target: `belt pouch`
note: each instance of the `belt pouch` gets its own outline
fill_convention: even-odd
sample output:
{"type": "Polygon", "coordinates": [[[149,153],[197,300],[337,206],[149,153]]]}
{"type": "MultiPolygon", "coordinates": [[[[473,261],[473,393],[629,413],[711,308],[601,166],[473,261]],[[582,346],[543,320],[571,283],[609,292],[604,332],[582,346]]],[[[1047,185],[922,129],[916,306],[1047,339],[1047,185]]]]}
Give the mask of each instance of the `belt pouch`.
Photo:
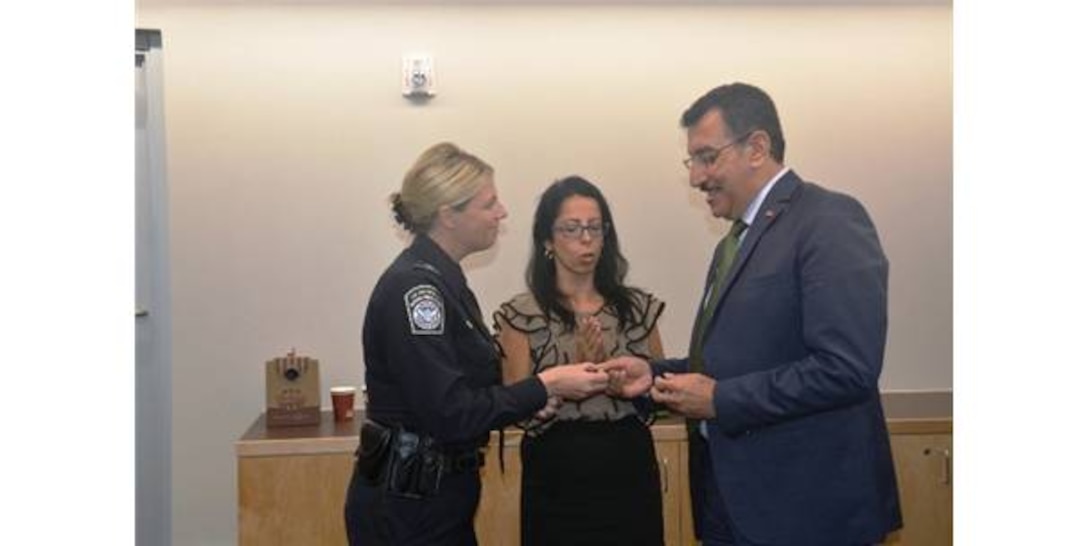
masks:
{"type": "Polygon", "coordinates": [[[393,431],[389,428],[366,419],[361,427],[359,446],[356,452],[357,458],[356,466],[368,485],[374,486],[379,484],[384,470],[388,465],[392,442],[393,431]]]}

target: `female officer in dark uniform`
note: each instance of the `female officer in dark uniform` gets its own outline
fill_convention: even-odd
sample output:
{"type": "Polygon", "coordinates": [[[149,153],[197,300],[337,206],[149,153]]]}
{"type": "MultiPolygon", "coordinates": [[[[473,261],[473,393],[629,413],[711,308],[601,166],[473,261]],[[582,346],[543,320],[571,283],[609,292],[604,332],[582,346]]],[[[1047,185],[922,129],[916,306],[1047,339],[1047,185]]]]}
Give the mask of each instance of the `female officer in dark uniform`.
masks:
{"type": "Polygon", "coordinates": [[[427,149],[407,173],[400,191],[392,199],[396,221],[415,235],[411,246],[401,253],[379,279],[368,304],[362,332],[369,402],[356,465],[347,495],[345,515],[348,538],[351,545],[476,545],[473,518],[480,496],[479,468],[490,431],[553,409],[548,398],[581,399],[604,390],[609,376],[590,365],[556,367],[508,386],[501,386],[500,357],[459,263],[466,255],[492,247],[506,210],[498,200],[491,166],[447,142],[427,149]]]}

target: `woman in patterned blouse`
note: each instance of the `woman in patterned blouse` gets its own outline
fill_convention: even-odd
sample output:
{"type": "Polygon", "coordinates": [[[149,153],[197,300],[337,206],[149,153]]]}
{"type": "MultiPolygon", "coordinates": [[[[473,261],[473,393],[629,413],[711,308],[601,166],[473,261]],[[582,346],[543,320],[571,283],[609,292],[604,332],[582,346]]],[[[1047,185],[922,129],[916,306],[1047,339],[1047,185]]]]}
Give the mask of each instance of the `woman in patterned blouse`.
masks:
{"type": "MultiPolygon", "coordinates": [[[[553,183],[541,197],[534,219],[533,248],[526,274],[529,290],[503,303],[493,318],[503,354],[503,382],[512,383],[552,367],[585,362],[600,362],[619,355],[662,358],[662,344],[656,324],[665,304],[643,290],[623,285],[627,269],[608,204],[598,188],[582,177],[572,176],[553,183]]],[[[593,544],[661,545],[663,540],[660,481],[649,424],[649,405],[599,394],[580,401],[552,400],[554,411],[547,420],[534,419],[521,424],[527,430],[521,445],[522,467],[521,533],[523,546],[593,544]]]]}

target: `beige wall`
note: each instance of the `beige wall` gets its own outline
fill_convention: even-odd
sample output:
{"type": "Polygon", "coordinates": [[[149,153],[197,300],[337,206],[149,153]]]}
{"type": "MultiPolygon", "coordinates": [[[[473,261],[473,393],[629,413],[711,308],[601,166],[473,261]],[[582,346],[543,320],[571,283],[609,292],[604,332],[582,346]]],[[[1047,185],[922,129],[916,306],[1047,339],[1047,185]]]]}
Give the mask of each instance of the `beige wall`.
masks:
{"type": "Polygon", "coordinates": [[[706,262],[723,226],[709,217],[700,195],[686,188],[679,114],[699,94],[720,83],[739,79],[761,85],[777,100],[787,139],[787,163],[807,178],[857,196],[873,214],[891,264],[891,328],[882,386],[887,389],[947,389],[952,383],[952,28],[950,7],[538,7],[401,7],[367,5],[314,8],[140,8],[136,24],[163,30],[171,236],[173,318],[174,544],[232,544],[235,534],[233,441],[264,406],[262,362],[293,347],[322,361],[323,386],[362,381],[359,335],[363,306],[378,275],[406,241],[395,229],[384,201],[415,156],[430,143],[449,138],[493,163],[510,218],[496,248],[467,262],[468,274],[486,312],[522,288],[532,210],[541,188],[557,177],[577,172],[598,183],[609,197],[632,270],[630,280],[662,297],[668,304],[661,328],[669,354],[683,353],[706,262]],[[421,106],[399,96],[401,54],[421,50],[434,54],[438,97],[421,106]]]}

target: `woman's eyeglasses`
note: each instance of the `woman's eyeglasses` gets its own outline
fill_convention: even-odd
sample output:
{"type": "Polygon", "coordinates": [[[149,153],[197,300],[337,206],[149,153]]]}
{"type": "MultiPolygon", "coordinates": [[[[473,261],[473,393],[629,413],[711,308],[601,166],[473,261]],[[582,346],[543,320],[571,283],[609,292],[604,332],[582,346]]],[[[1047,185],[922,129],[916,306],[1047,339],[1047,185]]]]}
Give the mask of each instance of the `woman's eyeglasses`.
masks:
{"type": "Polygon", "coordinates": [[[598,223],[582,224],[575,222],[562,224],[554,226],[553,231],[558,235],[566,239],[579,239],[588,234],[591,239],[597,239],[601,238],[608,232],[609,226],[607,223],[598,223]]]}

